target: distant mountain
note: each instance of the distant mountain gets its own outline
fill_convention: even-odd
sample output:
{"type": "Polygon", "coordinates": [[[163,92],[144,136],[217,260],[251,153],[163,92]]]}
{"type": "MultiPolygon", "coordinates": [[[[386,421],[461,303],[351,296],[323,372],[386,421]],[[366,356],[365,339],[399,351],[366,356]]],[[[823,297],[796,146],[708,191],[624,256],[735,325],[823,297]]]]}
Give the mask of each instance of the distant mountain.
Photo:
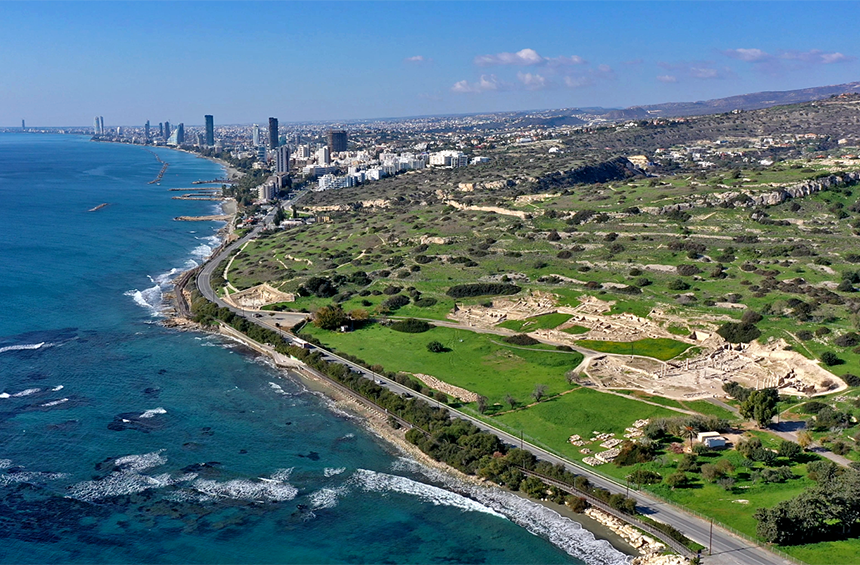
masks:
{"type": "Polygon", "coordinates": [[[860,82],[850,83],[786,91],[778,91],[760,92],[704,101],[667,103],[632,107],[621,110],[612,110],[600,116],[611,120],[630,119],[641,119],[660,116],[675,117],[702,115],[727,112],[734,110],[753,110],[774,106],[807,102],[827,98],[834,95],[860,92],[860,82]]]}

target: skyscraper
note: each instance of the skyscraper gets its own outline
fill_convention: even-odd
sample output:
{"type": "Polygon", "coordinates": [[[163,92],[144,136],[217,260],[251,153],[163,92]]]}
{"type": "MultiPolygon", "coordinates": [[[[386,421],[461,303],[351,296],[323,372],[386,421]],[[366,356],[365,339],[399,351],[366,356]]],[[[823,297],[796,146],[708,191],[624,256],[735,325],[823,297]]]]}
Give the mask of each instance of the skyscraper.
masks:
{"type": "Polygon", "coordinates": [[[177,145],[183,145],[185,140],[184,129],[184,123],[179,123],[176,130],[176,135],[177,145]]]}
{"type": "Polygon", "coordinates": [[[159,124],[159,137],[163,139],[165,137],[164,134],[164,129],[163,124],[161,121],[159,124]]]}
{"type": "Polygon", "coordinates": [[[106,132],[104,125],[104,118],[101,116],[99,116],[99,133],[101,134],[105,134],[106,132]]]}
{"type": "Polygon", "coordinates": [[[277,148],[276,151],[276,173],[288,173],[289,171],[290,151],[289,146],[284,145],[277,148]]]}
{"type": "Polygon", "coordinates": [[[22,121],[22,130],[25,130],[26,128],[25,124],[25,120],[23,118],[22,121]]]}
{"type": "Polygon", "coordinates": [[[213,115],[205,115],[205,142],[207,146],[214,146],[214,120],[213,115]]]}
{"type": "Polygon", "coordinates": [[[97,115],[95,118],[94,116],[93,129],[93,133],[94,135],[98,135],[101,133],[100,128],[99,118],[97,115]]]}
{"type": "Polygon", "coordinates": [[[347,132],[344,130],[329,130],[327,134],[327,144],[332,154],[348,150],[347,149],[347,132]]]}
{"type": "Polygon", "coordinates": [[[164,123],[164,136],[165,138],[169,138],[172,132],[171,131],[170,124],[167,120],[164,123]]]}
{"type": "Polygon", "coordinates": [[[149,142],[150,138],[150,124],[149,120],[147,120],[144,127],[144,138],[146,142],[149,142]]]}
{"type": "Polygon", "coordinates": [[[269,139],[269,149],[274,149],[278,147],[278,119],[270,116],[269,121],[269,129],[268,133],[269,139]]]}
{"type": "Polygon", "coordinates": [[[260,144],[260,129],[258,124],[253,124],[252,131],[252,142],[255,147],[258,147],[260,144]]]}

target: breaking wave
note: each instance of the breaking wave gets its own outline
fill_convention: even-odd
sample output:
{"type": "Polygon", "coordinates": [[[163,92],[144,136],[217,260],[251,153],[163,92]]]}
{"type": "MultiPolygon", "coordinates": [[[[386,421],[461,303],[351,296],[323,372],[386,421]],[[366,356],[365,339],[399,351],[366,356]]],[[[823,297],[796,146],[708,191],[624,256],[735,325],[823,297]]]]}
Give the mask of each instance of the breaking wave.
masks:
{"type": "Polygon", "coordinates": [[[417,472],[436,482],[466,494],[486,507],[504,516],[533,534],[542,537],[572,556],[582,560],[591,565],[628,565],[632,558],[614,548],[608,541],[596,539],[593,534],[574,521],[545,506],[495,487],[481,486],[463,482],[438,470],[427,467],[407,458],[399,458],[392,466],[395,470],[417,472]]]}
{"type": "Polygon", "coordinates": [[[259,482],[237,479],[224,482],[219,482],[212,480],[198,479],[191,485],[195,490],[212,498],[225,498],[265,502],[269,501],[276,502],[288,501],[294,499],[298,493],[298,489],[287,483],[271,479],[263,479],[259,482]]]}
{"type": "Polygon", "coordinates": [[[69,398],[64,398],[57,400],[48,402],[40,405],[40,407],[51,407],[59,405],[69,401],[69,398]]]}
{"type": "Polygon", "coordinates": [[[54,344],[43,342],[39,342],[41,343],[29,344],[12,345],[8,346],[0,347],[0,354],[12,351],[35,350],[40,349],[44,347],[52,347],[54,344]]]}
{"type": "Polygon", "coordinates": [[[308,497],[313,509],[324,509],[333,508],[337,505],[339,498],[347,494],[349,490],[345,487],[340,487],[336,488],[323,488],[310,494],[308,497]]]}
{"type": "Polygon", "coordinates": [[[391,475],[363,469],[358,469],[352,477],[353,481],[362,489],[369,492],[395,492],[412,495],[424,501],[437,505],[449,506],[459,508],[465,511],[473,511],[485,513],[504,518],[505,516],[479,502],[453,492],[437,487],[418,482],[401,476],[391,475]]]}
{"type": "Polygon", "coordinates": [[[346,469],[345,467],[342,467],[338,468],[325,468],[323,472],[325,477],[331,477],[343,473],[346,469]]]}
{"type": "Polygon", "coordinates": [[[156,415],[162,414],[166,414],[168,412],[163,408],[159,407],[154,409],[148,410],[143,413],[139,416],[139,419],[147,419],[152,418],[156,415]]]}

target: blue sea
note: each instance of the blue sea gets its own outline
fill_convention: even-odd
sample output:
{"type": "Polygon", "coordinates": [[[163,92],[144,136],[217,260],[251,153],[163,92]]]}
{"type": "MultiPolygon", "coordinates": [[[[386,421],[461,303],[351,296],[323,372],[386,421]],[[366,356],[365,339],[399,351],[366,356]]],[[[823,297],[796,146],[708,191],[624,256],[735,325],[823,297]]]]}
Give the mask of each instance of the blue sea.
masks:
{"type": "Polygon", "coordinates": [[[0,563],[625,563],[627,558],[574,523],[541,506],[500,491],[469,486],[416,463],[376,437],[357,419],[241,346],[215,336],[163,328],[164,297],[175,274],[202,261],[218,243],[218,222],[174,222],[174,216],[213,214],[216,202],[174,200],[169,189],[192,187],[192,181],[222,176],[219,165],[175,150],[93,142],[83,136],[0,134],[0,299],[4,300],[0,323],[0,563]],[[152,151],[170,164],[160,184],[150,184],[161,168],[152,151]]]}

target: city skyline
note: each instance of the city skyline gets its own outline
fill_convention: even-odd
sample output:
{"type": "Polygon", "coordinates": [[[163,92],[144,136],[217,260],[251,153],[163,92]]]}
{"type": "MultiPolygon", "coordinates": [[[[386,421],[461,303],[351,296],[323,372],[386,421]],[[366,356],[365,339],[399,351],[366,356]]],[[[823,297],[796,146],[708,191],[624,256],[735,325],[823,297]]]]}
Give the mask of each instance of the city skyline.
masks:
{"type": "Polygon", "coordinates": [[[211,4],[150,3],[59,3],[44,11],[26,3],[6,3],[0,29],[0,46],[17,55],[4,62],[4,87],[0,89],[0,126],[15,126],[24,118],[32,126],[85,126],[96,113],[116,125],[142,124],[156,114],[176,116],[178,121],[196,125],[204,114],[214,114],[221,124],[259,124],[268,115],[278,115],[283,122],[330,121],[574,107],[624,107],[665,102],[702,100],[759,91],[784,90],[850,82],[859,79],[858,49],[847,34],[823,33],[836,22],[851,21],[860,14],[855,3],[650,3],[324,3],[227,3],[211,4]],[[185,29],[201,26],[219,37],[216,51],[185,29]],[[267,28],[271,22],[284,22],[278,33],[267,28]],[[326,13],[326,25],[320,25],[319,14],[326,13]]]}

